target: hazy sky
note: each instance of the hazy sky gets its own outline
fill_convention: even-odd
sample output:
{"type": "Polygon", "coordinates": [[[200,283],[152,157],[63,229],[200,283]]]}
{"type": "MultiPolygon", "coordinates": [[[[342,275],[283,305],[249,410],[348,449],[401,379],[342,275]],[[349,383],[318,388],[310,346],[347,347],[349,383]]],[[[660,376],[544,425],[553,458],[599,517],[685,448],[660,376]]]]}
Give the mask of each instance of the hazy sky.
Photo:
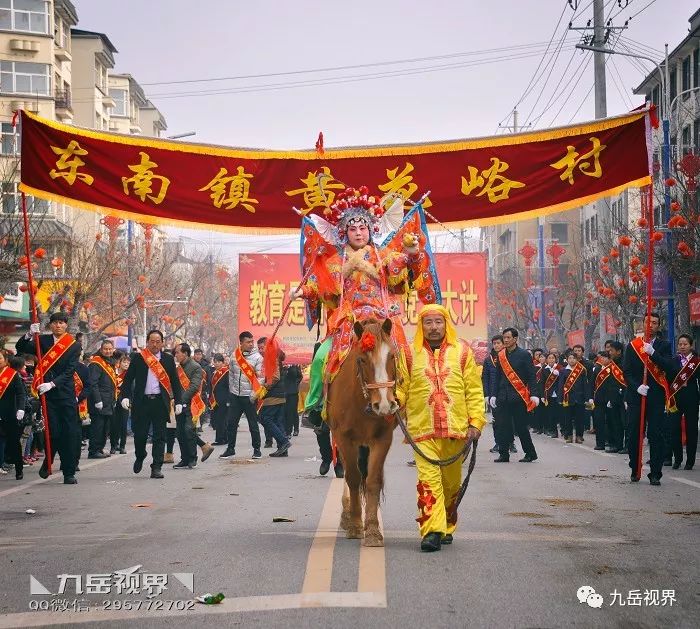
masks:
{"type": "MultiPolygon", "coordinates": [[[[80,28],[106,33],[117,49],[115,71],[131,73],[167,119],[169,135],[196,130],[194,141],[246,147],[285,148],[312,148],[320,129],[324,132],[326,147],[463,138],[495,134],[499,123],[510,125],[509,113],[517,103],[521,125],[529,121],[534,129],[593,119],[593,74],[591,54],[573,49],[580,33],[566,31],[569,21],[583,27],[592,16],[592,1],[578,0],[576,15],[565,0],[430,0],[357,0],[350,2],[299,0],[148,0],[75,0],[80,28]],[[175,84],[171,82],[225,77],[249,77],[236,79],[175,84]],[[323,72],[298,73],[298,71],[333,68],[323,72]],[[553,36],[549,55],[542,54],[553,36]],[[530,83],[540,63],[537,81],[530,83]]],[[[625,46],[660,59],[665,42],[673,49],[688,32],[688,19],[699,6],[695,0],[632,0],[605,0],[605,13],[617,27],[632,17],[615,49],[623,51],[625,46]]],[[[622,113],[644,102],[630,92],[644,77],[643,69],[620,56],[607,65],[608,115],[622,113]]]]}

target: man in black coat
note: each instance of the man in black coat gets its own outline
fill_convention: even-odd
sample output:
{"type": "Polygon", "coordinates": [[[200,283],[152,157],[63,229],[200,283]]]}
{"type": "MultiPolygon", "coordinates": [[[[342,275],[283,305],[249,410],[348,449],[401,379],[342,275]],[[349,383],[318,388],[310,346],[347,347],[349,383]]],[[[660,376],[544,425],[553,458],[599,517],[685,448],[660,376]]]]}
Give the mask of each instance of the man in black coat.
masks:
{"type": "Polygon", "coordinates": [[[671,442],[670,447],[674,458],[673,469],[679,469],[683,456],[681,418],[685,417],[686,435],[686,459],[685,470],[692,470],[695,463],[698,439],[698,419],[700,400],[700,361],[696,352],[692,350],[693,338],[687,334],[681,334],[678,338],[677,344],[678,354],[672,358],[666,358],[655,351],[653,347],[644,346],[645,351],[650,355],[653,362],[661,366],[667,376],[677,410],[670,413],[669,418],[671,425],[671,442]]]}
{"type": "MultiPolygon", "coordinates": [[[[77,414],[74,375],[81,352],[81,347],[71,335],[67,334],[68,320],[66,313],[53,313],[50,318],[49,327],[52,333],[39,335],[39,343],[42,356],[43,382],[37,386],[37,394],[45,396],[47,407],[52,449],[52,458],[59,452],[65,484],[76,484],[75,470],[79,449],[76,453],[76,444],[80,444],[80,431],[76,420],[77,414]]],[[[40,333],[40,323],[30,324],[30,331],[16,342],[17,353],[36,355],[34,336],[40,333]]],[[[45,457],[39,473],[42,478],[48,478],[48,461],[45,457]]]]}
{"type": "Polygon", "coordinates": [[[509,462],[509,445],[512,441],[514,428],[518,435],[525,455],[520,461],[530,463],[538,458],[529,431],[529,408],[535,408],[539,403],[539,397],[535,396],[536,386],[535,370],[530,352],[517,347],[518,331],[513,328],[507,328],[502,332],[504,349],[499,353],[496,366],[495,395],[490,397],[489,404],[492,408],[500,408],[503,420],[497,424],[497,441],[500,455],[494,462],[509,462]],[[516,390],[515,385],[521,391],[522,395],[516,390]]]}
{"type": "Polygon", "coordinates": [[[22,430],[20,423],[24,419],[27,396],[25,386],[21,376],[8,362],[8,357],[3,349],[0,353],[0,433],[4,438],[0,446],[5,449],[5,453],[15,466],[16,480],[23,480],[23,462],[20,438],[22,430]]]}
{"type": "Polygon", "coordinates": [[[210,404],[212,409],[211,414],[212,419],[211,424],[216,432],[216,437],[213,445],[227,445],[227,409],[230,395],[229,386],[229,370],[225,362],[223,354],[217,353],[213,355],[213,361],[214,371],[211,378],[211,391],[210,404]]]}
{"type": "Polygon", "coordinates": [[[141,353],[133,355],[121,388],[121,406],[126,410],[132,409],[132,428],[134,433],[135,453],[136,458],[133,467],[134,474],[142,470],[143,462],[147,455],[146,446],[149,430],[152,425],[152,455],[151,478],[164,478],[161,470],[164,458],[166,425],[169,419],[172,405],[177,416],[181,411],[181,386],[177,375],[174,357],[163,350],[164,337],[160,330],[151,330],[147,335],[145,348],[141,353]],[[151,362],[152,368],[148,366],[147,361],[151,362]]]}
{"type": "Polygon", "coordinates": [[[88,405],[91,421],[88,459],[105,458],[111,455],[103,452],[106,443],[108,429],[115,409],[116,393],[116,374],[113,361],[114,346],[111,340],[103,340],[98,354],[92,357],[88,366],[90,385],[88,400],[88,405]]]}
{"type": "MultiPolygon", "coordinates": [[[[660,485],[665,448],[664,431],[666,394],[664,389],[649,371],[647,378],[647,383],[643,385],[644,363],[639,355],[644,356],[643,339],[635,338],[628,345],[624,353],[623,370],[627,386],[625,396],[627,407],[629,465],[631,469],[631,482],[638,482],[640,478],[636,475],[640,434],[641,398],[646,396],[645,423],[650,452],[650,471],[648,477],[652,485],[660,485]]],[[[670,358],[670,344],[658,337],[660,322],[659,313],[651,313],[648,321],[645,320],[645,331],[648,323],[654,351],[661,357],[670,358]]]]}

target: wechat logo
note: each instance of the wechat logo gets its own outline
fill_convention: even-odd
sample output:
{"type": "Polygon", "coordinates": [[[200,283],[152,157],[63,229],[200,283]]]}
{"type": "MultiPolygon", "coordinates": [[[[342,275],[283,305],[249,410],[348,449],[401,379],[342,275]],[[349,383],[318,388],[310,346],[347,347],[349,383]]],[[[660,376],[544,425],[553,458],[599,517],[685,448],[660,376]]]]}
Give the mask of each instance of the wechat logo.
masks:
{"type": "Polygon", "coordinates": [[[579,603],[587,603],[589,607],[600,609],[602,606],[604,601],[603,596],[596,593],[594,588],[589,586],[582,586],[577,591],[577,596],[579,603]]]}

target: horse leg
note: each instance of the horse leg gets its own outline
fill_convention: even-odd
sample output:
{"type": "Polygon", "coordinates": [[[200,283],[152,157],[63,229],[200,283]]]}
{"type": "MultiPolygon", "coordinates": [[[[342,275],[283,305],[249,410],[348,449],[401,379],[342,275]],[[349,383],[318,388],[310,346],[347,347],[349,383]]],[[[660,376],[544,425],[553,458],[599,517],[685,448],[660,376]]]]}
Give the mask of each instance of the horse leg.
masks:
{"type": "Polygon", "coordinates": [[[384,539],[379,527],[378,514],[379,501],[384,479],[383,474],[385,461],[391,444],[391,432],[387,438],[372,442],[369,452],[367,475],[365,489],[365,497],[364,546],[384,546],[384,539]]]}
{"type": "Polygon", "coordinates": [[[361,539],[363,534],[362,519],[362,507],[360,497],[360,493],[361,475],[356,463],[358,458],[358,449],[356,445],[339,439],[338,444],[342,459],[346,465],[345,472],[345,480],[349,494],[347,497],[343,495],[343,513],[341,517],[341,526],[346,532],[346,537],[350,539],[361,539]]]}

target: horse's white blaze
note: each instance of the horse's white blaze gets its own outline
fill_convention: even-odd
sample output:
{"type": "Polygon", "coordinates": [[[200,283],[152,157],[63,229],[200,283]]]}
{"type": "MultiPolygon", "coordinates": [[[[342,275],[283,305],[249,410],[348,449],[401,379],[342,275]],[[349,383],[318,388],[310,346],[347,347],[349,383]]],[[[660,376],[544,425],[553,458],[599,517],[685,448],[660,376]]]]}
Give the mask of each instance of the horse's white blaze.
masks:
{"type": "MultiPolygon", "coordinates": [[[[387,369],[387,361],[390,348],[389,343],[382,343],[378,355],[378,357],[374,364],[375,380],[376,383],[386,383],[389,379],[387,369]]],[[[388,397],[388,390],[385,386],[378,389],[380,399],[378,408],[379,414],[388,415],[391,411],[391,406],[388,397]]]]}

